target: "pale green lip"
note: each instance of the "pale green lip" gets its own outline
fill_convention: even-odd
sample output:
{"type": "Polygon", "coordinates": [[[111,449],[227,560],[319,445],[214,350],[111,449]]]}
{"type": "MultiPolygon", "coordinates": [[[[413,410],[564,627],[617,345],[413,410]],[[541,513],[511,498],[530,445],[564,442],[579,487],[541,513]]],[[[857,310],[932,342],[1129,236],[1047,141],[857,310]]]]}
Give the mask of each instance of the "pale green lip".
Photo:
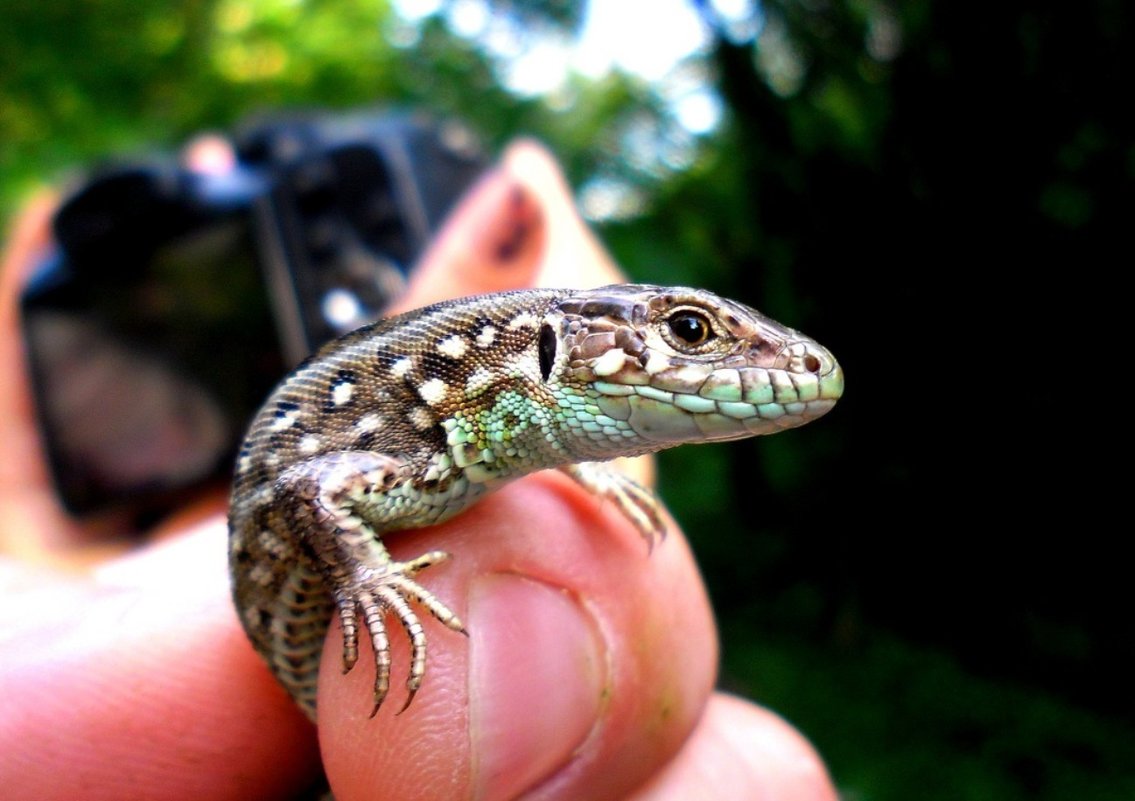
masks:
{"type": "Polygon", "coordinates": [[[695,381],[688,373],[677,376],[657,375],[651,384],[621,384],[597,382],[592,386],[599,394],[596,403],[605,415],[604,420],[621,421],[624,427],[646,440],[661,442],[722,440],[770,433],[798,426],[822,416],[833,407],[844,391],[843,371],[830,355],[821,350],[812,352],[821,360],[821,374],[754,367],[722,368],[708,373],[695,381]]]}

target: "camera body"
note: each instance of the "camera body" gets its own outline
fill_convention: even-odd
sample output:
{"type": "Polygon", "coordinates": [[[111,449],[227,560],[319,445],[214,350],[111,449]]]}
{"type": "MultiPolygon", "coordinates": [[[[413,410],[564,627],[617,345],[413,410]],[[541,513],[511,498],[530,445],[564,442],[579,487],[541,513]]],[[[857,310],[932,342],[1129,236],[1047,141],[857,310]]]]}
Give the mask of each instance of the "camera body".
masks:
{"type": "Polygon", "coordinates": [[[226,473],[247,422],[282,375],[325,342],[376,319],[405,286],[407,273],[453,204],[481,172],[485,163],[470,133],[456,123],[438,123],[410,113],[369,112],[343,115],[305,115],[261,121],[246,127],[234,137],[235,168],[220,174],[196,172],[159,160],[99,171],[65,201],[53,219],[55,248],[34,270],[21,296],[21,320],[37,414],[55,484],[67,509],[78,514],[124,503],[157,511],[200,483],[226,473]]]}

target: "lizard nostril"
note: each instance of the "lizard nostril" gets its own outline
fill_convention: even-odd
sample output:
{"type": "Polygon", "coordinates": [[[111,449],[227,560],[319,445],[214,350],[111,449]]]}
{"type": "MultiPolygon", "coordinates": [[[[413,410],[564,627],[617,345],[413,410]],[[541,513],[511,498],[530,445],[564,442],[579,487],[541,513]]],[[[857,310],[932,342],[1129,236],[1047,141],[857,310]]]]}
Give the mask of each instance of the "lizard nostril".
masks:
{"type": "Polygon", "coordinates": [[[821,362],[819,358],[813,354],[809,353],[804,358],[804,365],[807,372],[816,373],[821,369],[821,362]]]}

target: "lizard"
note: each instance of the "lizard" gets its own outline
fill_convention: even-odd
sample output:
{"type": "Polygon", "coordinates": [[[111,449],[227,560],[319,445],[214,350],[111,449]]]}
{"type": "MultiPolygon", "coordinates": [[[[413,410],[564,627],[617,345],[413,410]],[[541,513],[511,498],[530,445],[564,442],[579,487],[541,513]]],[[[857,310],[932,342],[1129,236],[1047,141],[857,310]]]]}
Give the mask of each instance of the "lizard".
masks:
{"type": "Polygon", "coordinates": [[[237,456],[229,516],[229,563],[237,612],[250,641],[300,708],[315,721],[317,675],[326,633],[334,615],[341,621],[343,672],[351,670],[358,657],[360,626],[367,630],[375,660],[372,718],[389,692],[392,672],[387,617],[396,619],[411,643],[405,710],[426,674],[426,635],[419,608],[453,631],[466,632],[460,617],[416,579],[420,572],[450,556],[441,550],[395,562],[383,543],[387,535],[444,521],[510,480],[541,469],[559,468],[587,490],[616,504],[652,547],[664,531],[659,503],[650,492],[602,462],[683,444],[737,439],[797,427],[828,412],[843,393],[843,372],[833,356],[817,342],[739,303],[699,289],[623,284],[591,289],[523,289],[446,301],[373,323],[326,345],[281,382],[255,416],[237,456]]]}

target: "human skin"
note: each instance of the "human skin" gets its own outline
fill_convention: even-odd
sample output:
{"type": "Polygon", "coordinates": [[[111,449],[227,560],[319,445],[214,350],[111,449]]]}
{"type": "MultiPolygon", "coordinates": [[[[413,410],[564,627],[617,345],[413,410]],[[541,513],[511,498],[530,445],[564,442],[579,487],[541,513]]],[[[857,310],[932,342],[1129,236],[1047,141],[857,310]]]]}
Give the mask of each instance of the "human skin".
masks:
{"type": "MultiPolygon", "coordinates": [[[[714,692],[718,650],[711,609],[689,548],[675,524],[651,554],[628,522],[555,471],[514,482],[448,523],[388,538],[396,559],[441,547],[454,555],[422,578],[466,622],[468,639],[428,620],[429,658],[425,684],[402,715],[398,672],[408,665],[406,641],[394,635],[395,690],[376,718],[369,719],[373,660],[365,647],[353,672],[341,674],[339,629],[332,625],[320,675],[318,733],[294,706],[246,641],[229,600],[223,492],[206,495],[140,539],[117,536],[123,522],[112,515],[81,525],[61,512],[48,483],[27,397],[14,303],[21,279],[46,241],[52,197],[33,200],[9,238],[0,284],[0,438],[7,452],[0,464],[0,597],[0,679],[7,699],[0,709],[0,785],[8,797],[112,799],[287,798],[318,776],[320,755],[338,799],[630,799],[640,801],[699,798],[831,801],[837,797],[820,759],[802,736],[774,714],[743,700],[714,692]]],[[[449,297],[526,286],[593,286],[622,278],[577,215],[557,165],[538,145],[519,141],[472,190],[419,264],[401,309],[449,297]]],[[[637,459],[623,466],[649,483],[651,462],[637,459]]]]}

